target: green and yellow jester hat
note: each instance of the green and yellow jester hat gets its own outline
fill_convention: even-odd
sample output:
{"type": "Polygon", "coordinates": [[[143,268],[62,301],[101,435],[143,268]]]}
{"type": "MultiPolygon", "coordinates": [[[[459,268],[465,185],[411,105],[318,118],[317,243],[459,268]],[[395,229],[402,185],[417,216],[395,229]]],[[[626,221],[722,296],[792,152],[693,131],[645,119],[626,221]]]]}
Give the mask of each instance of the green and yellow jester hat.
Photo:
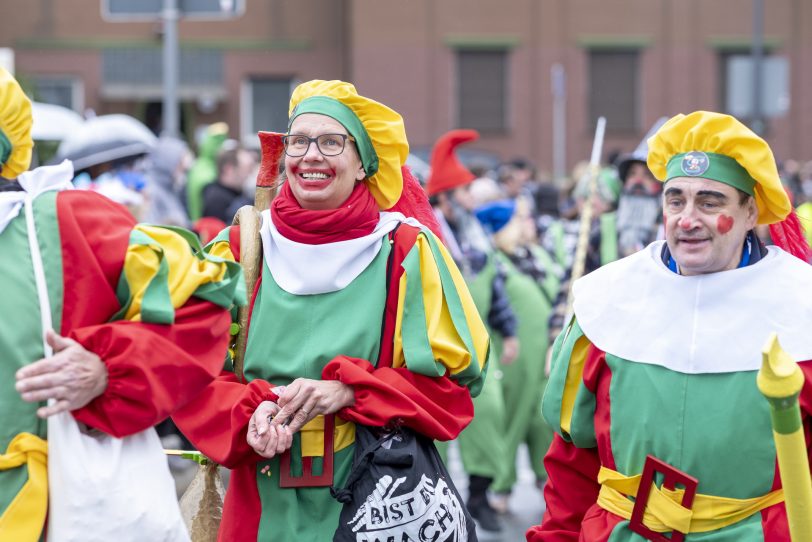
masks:
{"type": "Polygon", "coordinates": [[[783,221],[792,211],[791,202],[781,182],[773,154],[767,143],[734,117],[714,112],[697,111],[687,115],[679,114],[670,119],[648,140],[649,152],[647,160],[648,167],[657,179],[664,182],[677,177],[698,177],[718,181],[734,187],[754,197],[759,213],[758,224],[775,224],[783,221]]]}
{"type": "Polygon", "coordinates": [[[403,189],[403,179],[401,168],[405,163],[409,150],[403,119],[398,113],[382,104],[358,94],[353,85],[342,81],[313,80],[300,85],[294,90],[290,103],[288,130],[296,117],[302,114],[311,113],[326,115],[342,124],[355,141],[366,176],[366,183],[380,209],[389,209],[399,200],[403,189]]]}
{"type": "Polygon", "coordinates": [[[32,156],[33,141],[31,136],[32,122],[31,103],[14,77],[5,69],[0,66],[0,176],[9,179],[14,179],[29,168],[32,156]]]}

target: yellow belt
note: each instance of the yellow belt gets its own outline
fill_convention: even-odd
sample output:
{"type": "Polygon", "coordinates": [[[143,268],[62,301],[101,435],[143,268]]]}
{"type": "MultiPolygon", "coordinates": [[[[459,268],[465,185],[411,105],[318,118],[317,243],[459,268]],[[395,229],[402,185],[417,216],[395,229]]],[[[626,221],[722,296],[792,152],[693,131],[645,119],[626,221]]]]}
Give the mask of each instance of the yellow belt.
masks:
{"type": "MultiPolygon", "coordinates": [[[[300,432],[301,434],[302,457],[321,457],[324,453],[324,416],[319,415],[303,426],[300,432]]],[[[334,452],[341,450],[353,443],[355,439],[355,424],[337,417],[335,419],[334,442],[334,452]]]]}
{"type": "MultiPolygon", "coordinates": [[[[681,505],[684,489],[657,488],[653,483],[644,515],[643,524],[651,530],[658,532],[678,531],[684,533],[694,533],[712,531],[734,524],[765,508],[784,501],[784,489],[778,489],[760,497],[748,499],[736,499],[696,493],[692,508],[687,508],[681,505]]],[[[640,483],[641,475],[630,477],[602,466],[598,476],[598,482],[602,485],[597,502],[600,507],[627,520],[631,519],[634,503],[627,497],[636,497],[640,483]]]]}
{"type": "Polygon", "coordinates": [[[0,470],[7,470],[27,464],[28,470],[28,479],[0,517],[0,537],[4,540],[27,541],[38,541],[45,522],[48,503],[47,442],[31,433],[18,433],[10,443],[5,454],[0,455],[0,470]]]}

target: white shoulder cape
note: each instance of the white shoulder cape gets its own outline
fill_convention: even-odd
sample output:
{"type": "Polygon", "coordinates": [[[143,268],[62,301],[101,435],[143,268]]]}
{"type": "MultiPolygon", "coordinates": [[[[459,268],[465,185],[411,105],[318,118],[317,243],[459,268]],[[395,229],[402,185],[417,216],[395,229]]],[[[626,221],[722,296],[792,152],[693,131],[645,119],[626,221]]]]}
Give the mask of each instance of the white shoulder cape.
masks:
{"type": "Polygon", "coordinates": [[[72,181],[74,171],[72,162],[65,160],[59,164],[51,166],[43,166],[20,174],[17,180],[23,189],[22,191],[0,192],[0,233],[18,215],[26,198],[34,199],[45,192],[73,189],[72,181]]]}
{"type": "Polygon", "coordinates": [[[331,243],[312,245],[295,242],[284,237],[273,224],[269,209],[261,213],[262,223],[260,229],[260,235],[262,240],[264,260],[277,284],[284,290],[295,295],[312,295],[339,291],[348,285],[367,268],[377,255],[381,247],[381,240],[400,223],[406,223],[418,227],[423,226],[415,219],[396,212],[381,212],[379,221],[372,233],[359,238],[331,243]]]}
{"type": "Polygon", "coordinates": [[[812,266],[771,245],[767,255],[754,265],[723,272],[696,276],[682,276],[672,272],[664,265],[660,257],[664,241],[656,241],[638,253],[600,268],[574,283],[574,311],[579,325],[591,342],[604,351],[631,361],[659,365],[675,371],[692,374],[758,370],[761,365],[761,351],[771,332],[777,332],[782,347],[797,361],[812,360],[812,266]]]}

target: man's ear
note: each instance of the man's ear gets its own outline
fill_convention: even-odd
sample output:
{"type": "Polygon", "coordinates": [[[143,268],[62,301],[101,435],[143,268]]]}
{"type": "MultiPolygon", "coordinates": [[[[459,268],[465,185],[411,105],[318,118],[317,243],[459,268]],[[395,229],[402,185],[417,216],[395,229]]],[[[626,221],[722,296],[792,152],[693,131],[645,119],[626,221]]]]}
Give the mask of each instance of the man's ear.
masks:
{"type": "Polygon", "coordinates": [[[748,213],[747,218],[749,226],[748,230],[754,228],[757,224],[759,212],[756,202],[755,197],[750,197],[748,201],[748,213]]]}
{"type": "Polygon", "coordinates": [[[364,169],[362,164],[362,166],[359,166],[359,168],[356,174],[356,179],[357,181],[361,181],[365,179],[366,177],[366,173],[364,169]]]}

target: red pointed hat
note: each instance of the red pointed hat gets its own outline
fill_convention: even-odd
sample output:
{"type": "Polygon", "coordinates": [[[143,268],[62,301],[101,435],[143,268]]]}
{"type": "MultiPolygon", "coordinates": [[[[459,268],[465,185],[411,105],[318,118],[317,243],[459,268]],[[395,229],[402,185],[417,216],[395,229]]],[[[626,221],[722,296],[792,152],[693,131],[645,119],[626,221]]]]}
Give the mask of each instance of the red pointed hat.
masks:
{"type": "Polygon", "coordinates": [[[430,163],[431,171],[426,184],[426,191],[429,196],[468,184],[476,178],[460,161],[454,153],[455,148],[461,144],[479,139],[479,134],[476,130],[462,129],[449,131],[438,139],[432,151],[430,163]]]}

